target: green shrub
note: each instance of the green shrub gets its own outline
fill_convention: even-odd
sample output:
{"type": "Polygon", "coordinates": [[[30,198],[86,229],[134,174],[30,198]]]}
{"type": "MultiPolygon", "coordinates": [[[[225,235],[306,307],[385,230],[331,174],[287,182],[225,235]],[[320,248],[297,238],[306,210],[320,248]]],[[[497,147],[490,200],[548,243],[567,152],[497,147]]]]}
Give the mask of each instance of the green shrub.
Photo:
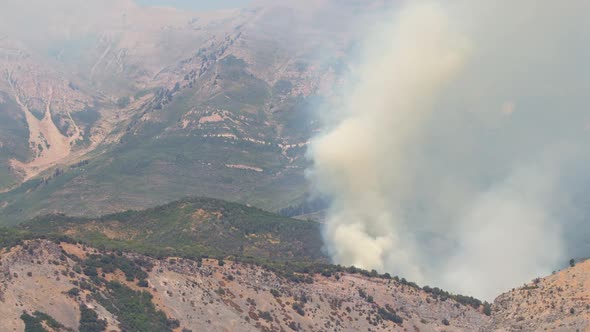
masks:
{"type": "Polygon", "coordinates": [[[402,318],[396,314],[396,312],[392,309],[388,307],[389,310],[384,310],[386,309],[380,308],[378,310],[378,315],[384,320],[388,320],[401,325],[403,322],[403,318],[402,318]]]}
{"type": "Polygon", "coordinates": [[[491,304],[487,302],[484,302],[483,307],[483,313],[488,316],[491,316],[492,311],[491,310],[491,304]]]}
{"type": "Polygon", "coordinates": [[[47,332],[47,330],[43,328],[41,320],[37,318],[26,313],[23,313],[20,318],[24,322],[25,326],[25,332],[47,332]]]}
{"type": "Polygon", "coordinates": [[[117,316],[122,330],[132,332],[148,332],[152,331],[163,332],[170,332],[169,322],[166,316],[163,312],[156,309],[152,301],[152,295],[144,291],[141,292],[135,291],[120,283],[111,281],[106,283],[106,298],[101,296],[96,297],[101,304],[110,312],[117,316]]]}
{"type": "Polygon", "coordinates": [[[304,316],[305,314],[304,308],[303,304],[296,302],[295,301],[292,305],[292,307],[299,315],[304,316]]]}
{"type": "Polygon", "coordinates": [[[73,297],[77,297],[79,295],[80,291],[78,288],[74,287],[70,289],[67,293],[69,296],[73,297]]]}
{"type": "Polygon", "coordinates": [[[40,311],[36,311],[30,315],[26,312],[21,315],[21,319],[22,319],[25,325],[25,332],[47,332],[42,323],[44,323],[49,327],[54,330],[58,331],[66,329],[62,324],[58,322],[52,317],[40,311]]]}
{"type": "Polygon", "coordinates": [[[107,324],[106,320],[102,319],[99,319],[98,314],[93,310],[87,307],[86,305],[82,304],[80,307],[81,315],[79,323],[80,326],[79,329],[80,332],[101,332],[106,330],[107,324]]]}
{"type": "Polygon", "coordinates": [[[272,322],[273,320],[272,314],[270,312],[266,311],[259,311],[258,314],[259,317],[269,322],[272,322]]]}

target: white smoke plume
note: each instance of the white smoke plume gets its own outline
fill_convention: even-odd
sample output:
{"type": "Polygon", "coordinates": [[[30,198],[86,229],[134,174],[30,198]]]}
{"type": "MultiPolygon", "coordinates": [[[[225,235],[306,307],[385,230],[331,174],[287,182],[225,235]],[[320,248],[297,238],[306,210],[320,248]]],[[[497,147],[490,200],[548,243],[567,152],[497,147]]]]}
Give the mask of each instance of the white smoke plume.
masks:
{"type": "Polygon", "coordinates": [[[362,59],[349,79],[352,83],[337,106],[325,111],[338,120],[312,141],[309,154],[314,166],[308,173],[319,191],[330,196],[333,202],[325,225],[325,238],[328,250],[336,263],[398,274],[420,283],[438,286],[490,300],[499,293],[559,267],[570,254],[580,254],[583,236],[573,239],[570,234],[584,222],[578,199],[584,192],[584,183],[588,178],[583,166],[587,162],[590,115],[586,95],[590,81],[586,64],[590,28],[583,15],[590,7],[586,1],[542,2],[526,0],[517,2],[495,1],[488,4],[471,1],[460,2],[408,1],[368,32],[362,59]]]}

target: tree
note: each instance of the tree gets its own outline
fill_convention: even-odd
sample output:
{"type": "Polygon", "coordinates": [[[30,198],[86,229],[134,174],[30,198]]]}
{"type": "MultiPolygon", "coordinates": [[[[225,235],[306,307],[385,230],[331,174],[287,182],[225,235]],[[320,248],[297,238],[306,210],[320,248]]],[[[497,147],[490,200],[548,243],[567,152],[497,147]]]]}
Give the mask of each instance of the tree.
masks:
{"type": "Polygon", "coordinates": [[[104,319],[100,319],[95,311],[89,308],[85,305],[81,305],[80,308],[81,313],[79,330],[82,332],[95,332],[106,331],[107,323],[104,319]]]}
{"type": "Polygon", "coordinates": [[[304,306],[301,304],[297,302],[295,302],[292,304],[292,308],[300,315],[303,316],[305,315],[304,306]]]}
{"type": "Polygon", "coordinates": [[[491,304],[487,302],[484,302],[483,313],[488,316],[491,316],[491,304]]]}
{"type": "Polygon", "coordinates": [[[259,311],[258,316],[263,319],[269,322],[271,322],[273,321],[273,317],[271,313],[267,311],[259,311]]]}
{"type": "Polygon", "coordinates": [[[67,293],[69,296],[74,297],[78,296],[80,294],[80,290],[78,288],[74,287],[70,289],[67,293]]]}

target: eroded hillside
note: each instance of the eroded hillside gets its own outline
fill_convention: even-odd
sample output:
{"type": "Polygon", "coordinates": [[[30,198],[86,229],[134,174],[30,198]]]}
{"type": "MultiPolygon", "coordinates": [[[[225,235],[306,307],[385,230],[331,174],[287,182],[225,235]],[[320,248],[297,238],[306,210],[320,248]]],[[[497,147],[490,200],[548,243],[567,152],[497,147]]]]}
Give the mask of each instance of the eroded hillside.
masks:
{"type": "MultiPolygon", "coordinates": [[[[362,21],[365,13],[386,7],[388,2],[372,1],[370,6],[359,2],[311,1],[300,3],[261,1],[247,8],[215,12],[196,12],[157,7],[142,7],[130,0],[89,3],[87,8],[78,8],[68,0],[60,0],[42,16],[10,0],[2,13],[14,13],[0,23],[7,33],[0,37],[0,93],[0,116],[10,116],[11,127],[20,129],[9,136],[0,135],[0,189],[1,221],[12,223],[41,214],[61,212],[71,215],[95,215],[157,205],[190,195],[201,195],[252,204],[273,211],[301,202],[308,189],[304,177],[307,162],[304,157],[309,140],[319,129],[318,105],[333,102],[334,92],[341,83],[360,32],[348,23],[362,21]],[[52,28],[31,36],[27,29],[15,30],[10,16],[28,16],[52,28]],[[75,10],[65,18],[58,8],[75,10]]],[[[44,2],[37,1],[29,7],[46,8],[44,2]]]]}
{"type": "Polygon", "coordinates": [[[222,259],[201,258],[196,260],[174,257],[156,259],[132,253],[100,250],[78,243],[30,239],[8,245],[0,254],[0,323],[5,331],[23,331],[25,327],[41,327],[49,331],[201,331],[376,331],[586,331],[589,324],[588,261],[499,296],[491,307],[474,305],[465,298],[450,298],[429,288],[422,289],[404,279],[336,267],[310,273],[285,274],[279,270],[271,271],[260,265],[222,259]]]}
{"type": "Polygon", "coordinates": [[[472,331],[485,324],[491,319],[472,307],[460,304],[451,299],[444,300],[397,279],[380,278],[342,272],[327,276],[319,274],[306,276],[306,282],[294,282],[258,266],[214,259],[191,260],[176,258],[157,260],[135,254],[102,252],[79,244],[56,243],[45,240],[31,240],[3,252],[0,261],[0,323],[8,330],[23,331],[26,321],[30,324],[38,323],[53,331],[79,330],[91,323],[108,330],[145,331],[201,331],[369,331],[472,331]]]}

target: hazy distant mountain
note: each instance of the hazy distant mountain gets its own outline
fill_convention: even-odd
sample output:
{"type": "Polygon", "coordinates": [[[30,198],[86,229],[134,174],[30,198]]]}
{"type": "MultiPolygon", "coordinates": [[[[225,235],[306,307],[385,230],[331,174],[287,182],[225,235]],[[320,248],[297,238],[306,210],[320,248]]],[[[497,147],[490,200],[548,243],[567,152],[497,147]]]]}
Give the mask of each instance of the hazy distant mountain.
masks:
{"type": "Polygon", "coordinates": [[[362,20],[364,11],[379,9],[382,4],[369,5],[361,1],[258,2],[246,8],[211,12],[199,12],[137,5],[132,1],[92,1],[82,6],[72,0],[60,0],[49,6],[41,0],[24,5],[14,0],[2,5],[0,44],[0,118],[0,187],[5,193],[0,195],[3,220],[14,222],[39,213],[58,212],[80,215],[95,215],[132,208],[141,208],[190,195],[203,195],[240,201],[275,210],[298,203],[307,189],[303,177],[305,147],[318,126],[314,107],[328,98],[347,68],[346,64],[355,44],[354,22],[362,20]],[[13,17],[28,17],[27,26],[13,17]],[[61,14],[64,8],[72,12],[61,14]]]}

